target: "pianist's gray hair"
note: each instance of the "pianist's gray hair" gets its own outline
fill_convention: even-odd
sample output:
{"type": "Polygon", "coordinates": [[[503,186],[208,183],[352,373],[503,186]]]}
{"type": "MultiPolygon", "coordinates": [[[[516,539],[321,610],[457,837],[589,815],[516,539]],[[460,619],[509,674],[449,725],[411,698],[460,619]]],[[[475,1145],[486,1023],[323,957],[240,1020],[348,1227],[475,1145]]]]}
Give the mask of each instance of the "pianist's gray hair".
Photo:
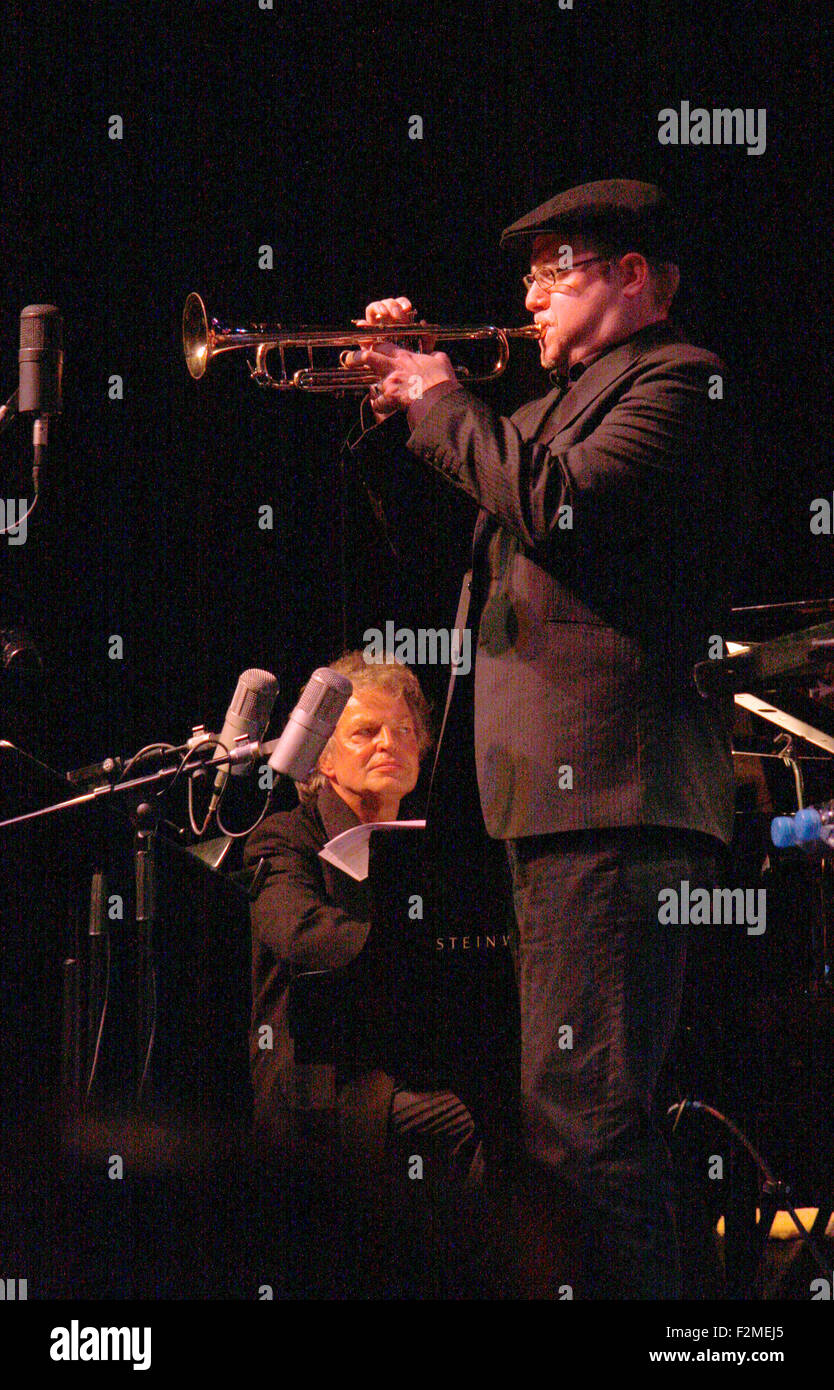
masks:
{"type": "MultiPolygon", "coordinates": [[[[390,662],[368,662],[364,650],[355,650],[330,663],[328,668],[350,679],[355,692],[372,688],[381,690],[396,698],[403,697],[414,720],[418,746],[418,754],[421,761],[434,743],[430,708],[416,676],[409,666],[397,660],[390,662]]],[[[327,779],[317,767],[305,782],[295,782],[300,800],[306,804],[312,802],[327,779]]]]}

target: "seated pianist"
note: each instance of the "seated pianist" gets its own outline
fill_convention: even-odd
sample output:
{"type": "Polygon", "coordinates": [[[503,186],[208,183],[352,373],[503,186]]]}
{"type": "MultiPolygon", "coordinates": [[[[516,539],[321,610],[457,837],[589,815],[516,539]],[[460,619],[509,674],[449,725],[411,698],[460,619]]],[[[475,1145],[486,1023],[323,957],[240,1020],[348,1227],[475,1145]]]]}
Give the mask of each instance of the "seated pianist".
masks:
{"type": "Polygon", "coordinates": [[[368,1173],[403,1174],[413,1154],[423,1158],[427,1174],[445,1184],[476,1185],[482,1170],[481,1147],[470,1110],[452,1091],[431,1085],[431,1078],[401,1063],[402,1074],[389,1075],[375,1035],[373,988],[360,967],[370,928],[368,886],[317,857],[326,843],[353,825],[398,819],[401,800],[415,789],[421,760],[432,745],[428,707],[414,672],[401,663],[368,665],[361,650],[333,662],[331,668],[350,679],[354,691],[307,784],[296,784],[301,803],[292,811],[270,814],[246,841],[245,863],[267,862],[263,885],[252,907],[253,953],[253,1002],[251,1049],[256,1144],[263,1155],[275,1162],[332,1163],[368,1173]],[[325,999],[336,999],[343,1018],[335,1032],[325,999]],[[310,1057],[310,1038],[323,1040],[317,1055],[310,1057]]]}

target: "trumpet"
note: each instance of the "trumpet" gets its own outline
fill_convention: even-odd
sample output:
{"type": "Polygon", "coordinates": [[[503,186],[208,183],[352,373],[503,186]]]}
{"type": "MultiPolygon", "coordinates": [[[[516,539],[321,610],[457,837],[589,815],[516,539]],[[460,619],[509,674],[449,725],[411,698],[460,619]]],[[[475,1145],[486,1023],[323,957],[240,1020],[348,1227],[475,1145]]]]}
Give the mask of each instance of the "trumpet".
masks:
{"type": "Polygon", "coordinates": [[[447,326],[432,324],[408,324],[361,326],[355,320],[353,329],[256,324],[238,328],[226,327],[209,318],[201,296],[192,292],[186,300],[182,322],[183,346],[188,372],[196,381],[203,377],[211,360],[221,353],[236,350],[254,350],[254,360],[249,363],[251,379],[261,387],[279,390],[297,390],[322,393],[366,392],[378,378],[371,369],[352,363],[357,349],[364,344],[392,340],[415,351],[428,344],[469,342],[484,343],[492,350],[492,360],[485,372],[475,374],[464,366],[455,366],[456,374],[468,383],[491,382],[503,373],[509,361],[511,339],[540,340],[541,328],[537,324],[508,328],[490,326],[447,326]],[[335,365],[316,364],[315,353],[328,349],[342,349],[335,365]],[[295,368],[286,359],[294,349],[306,354],[306,364],[295,368]],[[267,355],[274,352],[278,357],[280,375],[275,375],[267,368],[267,355]]]}

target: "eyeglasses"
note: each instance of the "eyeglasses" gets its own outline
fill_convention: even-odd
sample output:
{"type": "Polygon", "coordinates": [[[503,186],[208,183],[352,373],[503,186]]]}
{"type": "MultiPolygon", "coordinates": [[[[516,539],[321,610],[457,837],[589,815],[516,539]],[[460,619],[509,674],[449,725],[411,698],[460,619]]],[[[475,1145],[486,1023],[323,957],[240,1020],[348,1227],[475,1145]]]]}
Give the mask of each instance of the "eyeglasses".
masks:
{"type": "Polygon", "coordinates": [[[598,256],[593,256],[574,262],[571,266],[560,269],[549,266],[541,267],[531,273],[524,276],[522,282],[528,292],[535,283],[542,291],[551,292],[575,270],[582,266],[596,262],[605,262],[610,265],[610,259],[598,256]]]}

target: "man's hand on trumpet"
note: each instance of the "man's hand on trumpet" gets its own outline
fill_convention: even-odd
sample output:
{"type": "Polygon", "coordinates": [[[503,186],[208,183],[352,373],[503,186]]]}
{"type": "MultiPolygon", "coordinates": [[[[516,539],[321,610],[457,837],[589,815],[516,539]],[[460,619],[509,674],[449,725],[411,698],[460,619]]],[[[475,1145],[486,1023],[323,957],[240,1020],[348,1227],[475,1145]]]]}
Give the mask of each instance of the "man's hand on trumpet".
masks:
{"type": "MultiPolygon", "coordinates": [[[[380,379],[369,391],[370,403],[374,414],[379,421],[397,411],[412,408],[433,388],[445,385],[446,390],[454,389],[459,383],[449,358],[444,352],[416,352],[381,339],[360,349],[354,356],[355,364],[370,367],[380,379]]],[[[372,302],[366,307],[364,319],[356,321],[357,326],[368,327],[379,325],[414,324],[415,312],[407,297],[372,302]]]]}

